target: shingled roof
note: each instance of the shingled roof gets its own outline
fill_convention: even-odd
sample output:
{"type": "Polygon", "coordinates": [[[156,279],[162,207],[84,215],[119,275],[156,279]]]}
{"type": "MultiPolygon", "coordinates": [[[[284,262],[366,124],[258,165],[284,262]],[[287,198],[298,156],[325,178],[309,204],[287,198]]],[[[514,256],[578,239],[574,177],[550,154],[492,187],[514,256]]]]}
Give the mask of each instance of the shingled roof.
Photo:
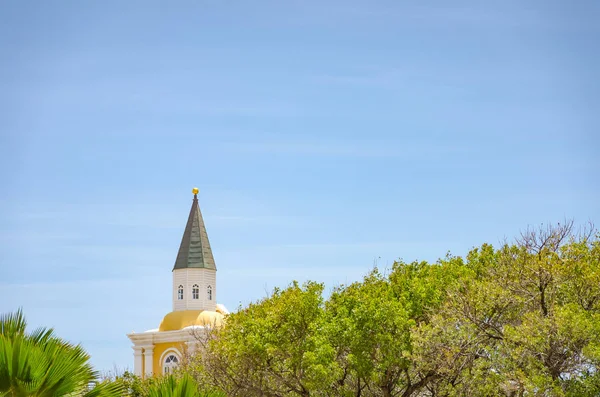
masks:
{"type": "Polygon", "coordinates": [[[180,246],[173,270],[188,268],[203,268],[216,270],[216,266],[210,245],[206,229],[199,206],[197,196],[197,189],[194,189],[194,198],[180,246]]]}

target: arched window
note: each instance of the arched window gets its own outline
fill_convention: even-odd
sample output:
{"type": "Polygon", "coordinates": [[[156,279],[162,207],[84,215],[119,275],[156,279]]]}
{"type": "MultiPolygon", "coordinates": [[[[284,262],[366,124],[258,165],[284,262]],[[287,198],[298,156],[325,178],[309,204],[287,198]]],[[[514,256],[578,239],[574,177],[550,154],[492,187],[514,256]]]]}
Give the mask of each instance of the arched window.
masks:
{"type": "Polygon", "coordinates": [[[193,285],[192,294],[192,298],[196,300],[199,299],[199,286],[196,284],[193,285]]]}
{"type": "Polygon", "coordinates": [[[177,356],[173,354],[169,354],[166,358],[163,365],[163,373],[166,374],[171,373],[178,365],[178,360],[177,356]]]}
{"type": "Polygon", "coordinates": [[[183,287],[184,286],[180,285],[178,287],[178,300],[183,300],[184,294],[183,296],[184,292],[183,287]]]}
{"type": "Polygon", "coordinates": [[[207,288],[207,294],[208,300],[212,300],[212,289],[210,285],[207,288]]]}

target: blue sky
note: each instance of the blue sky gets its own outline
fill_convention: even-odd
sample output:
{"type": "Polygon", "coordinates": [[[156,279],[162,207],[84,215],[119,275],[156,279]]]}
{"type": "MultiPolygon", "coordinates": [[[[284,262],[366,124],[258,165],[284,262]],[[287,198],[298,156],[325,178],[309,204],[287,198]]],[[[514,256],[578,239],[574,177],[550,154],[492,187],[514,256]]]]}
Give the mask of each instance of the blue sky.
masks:
{"type": "Polygon", "coordinates": [[[132,353],[126,333],[154,328],[171,308],[171,272],[191,202],[191,187],[200,187],[200,201],[218,268],[218,300],[233,310],[294,279],[325,281],[327,288],[361,278],[375,263],[384,268],[397,259],[434,261],[449,252],[463,256],[471,247],[514,237],[527,226],[573,218],[580,224],[590,220],[600,224],[600,52],[599,1],[405,2],[393,1],[181,1],[172,3],[147,1],[2,1],[0,14],[0,313],[23,307],[31,325],[53,326],[62,337],[83,344],[100,370],[132,368],[132,353]]]}

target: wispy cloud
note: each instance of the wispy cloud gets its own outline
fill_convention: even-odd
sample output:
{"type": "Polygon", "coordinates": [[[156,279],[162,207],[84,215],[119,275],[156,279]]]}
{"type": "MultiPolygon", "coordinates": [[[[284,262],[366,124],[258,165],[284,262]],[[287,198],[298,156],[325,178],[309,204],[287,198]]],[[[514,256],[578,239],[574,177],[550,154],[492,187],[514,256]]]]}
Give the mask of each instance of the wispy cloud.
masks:
{"type": "Polygon", "coordinates": [[[414,84],[415,79],[421,79],[426,78],[430,75],[416,65],[412,65],[410,68],[365,66],[350,68],[346,68],[346,70],[335,73],[326,73],[313,76],[310,81],[322,84],[351,85],[394,89],[398,88],[403,84],[414,84]]]}
{"type": "Polygon", "coordinates": [[[244,224],[276,226],[274,225],[304,225],[311,222],[306,217],[283,215],[272,215],[250,216],[224,215],[209,215],[204,217],[204,219],[213,226],[237,224],[239,223],[244,224]]]}
{"type": "MultiPolygon", "coordinates": [[[[138,76],[99,78],[74,78],[69,75],[63,75],[42,84],[26,82],[21,82],[20,89],[25,95],[35,92],[36,96],[28,95],[32,106],[36,106],[40,116],[51,116],[53,112],[67,108],[105,113],[109,111],[131,111],[156,114],[166,114],[179,117],[187,116],[265,118],[293,117],[306,115],[306,109],[289,98],[277,101],[271,98],[251,96],[251,94],[240,93],[230,98],[219,99],[221,86],[213,81],[222,78],[222,75],[212,76],[213,73],[207,73],[203,87],[203,96],[198,95],[195,86],[177,90],[165,85],[165,80],[169,80],[168,76],[160,81],[149,84],[147,79],[142,79],[138,76]],[[211,96],[210,100],[202,99],[211,96]]],[[[173,84],[179,87],[183,84],[178,81],[173,84]]],[[[85,134],[93,133],[93,128],[85,134]]]]}
{"type": "Polygon", "coordinates": [[[126,287],[133,282],[145,283],[154,282],[161,278],[160,271],[155,272],[141,272],[128,275],[86,279],[50,280],[46,279],[34,280],[30,279],[22,281],[8,281],[4,280],[0,282],[0,287],[9,294],[21,291],[21,293],[26,294],[33,292],[33,290],[57,293],[61,291],[76,289],[82,291],[93,289],[121,289],[126,287]],[[4,289],[15,289],[10,291],[4,289]],[[25,291],[20,290],[29,290],[29,292],[25,291]]]}
{"type": "Polygon", "coordinates": [[[42,243],[51,242],[55,244],[58,242],[74,242],[82,239],[82,235],[75,233],[47,231],[33,230],[14,230],[10,231],[0,231],[0,239],[5,243],[16,244],[25,243],[28,245],[34,243],[42,243]]]}
{"type": "Polygon", "coordinates": [[[339,276],[343,274],[345,279],[346,274],[364,274],[371,270],[372,266],[361,264],[348,264],[343,267],[343,271],[338,267],[308,266],[300,266],[296,267],[284,266],[253,266],[249,268],[243,268],[224,271],[228,278],[235,274],[236,278],[229,281],[235,283],[242,281],[241,276],[246,280],[249,278],[266,281],[271,281],[275,279],[281,279],[283,283],[288,283],[295,279],[299,279],[304,280],[308,279],[325,281],[339,276]]]}
{"type": "MultiPolygon", "coordinates": [[[[431,91],[437,92],[448,90],[461,92],[467,85],[473,93],[473,85],[477,87],[481,86],[489,90],[493,83],[507,79],[510,85],[519,84],[525,85],[531,89],[547,89],[547,85],[555,79],[555,71],[552,65],[541,64],[529,58],[516,61],[510,58],[498,59],[487,62],[480,61],[475,67],[465,68],[465,65],[448,63],[444,64],[444,73],[440,73],[437,63],[428,58],[422,59],[403,60],[402,64],[395,64],[378,66],[372,65],[364,65],[346,66],[341,69],[311,76],[308,81],[322,85],[349,86],[395,90],[405,90],[411,92],[412,96],[418,97],[420,92],[425,92],[429,95],[431,91]]],[[[494,87],[500,90],[504,87],[494,87]]]]}
{"type": "Polygon", "coordinates": [[[324,252],[329,251],[334,254],[346,254],[360,251],[364,252],[372,250],[385,251],[391,250],[399,252],[406,250],[423,250],[423,248],[428,248],[440,246],[448,247],[453,246],[456,242],[448,240],[444,241],[438,240],[411,240],[408,239],[400,241],[376,241],[338,242],[291,243],[287,243],[268,245],[255,245],[251,247],[244,248],[229,251],[229,254],[244,254],[252,252],[277,253],[288,253],[294,251],[314,254],[319,255],[324,252]]]}
{"type": "MultiPolygon", "coordinates": [[[[80,233],[63,231],[62,229],[81,230],[82,227],[95,225],[159,229],[175,229],[180,230],[184,225],[186,213],[171,211],[162,207],[157,207],[153,210],[123,211],[118,208],[96,211],[97,207],[91,208],[81,207],[68,212],[14,212],[6,215],[13,221],[21,226],[20,230],[0,231],[0,238],[13,241],[22,240],[80,240],[85,237],[80,233]],[[40,230],[40,226],[31,223],[35,221],[60,221],[60,226],[50,223],[40,230]],[[152,213],[152,217],[148,217],[146,213],[152,213]]],[[[269,225],[306,223],[306,217],[295,216],[283,214],[263,214],[250,216],[221,213],[214,214],[204,214],[205,220],[213,226],[226,225],[241,223],[269,225]]],[[[236,208],[229,210],[239,212],[236,208]]]]}
{"type": "Polygon", "coordinates": [[[400,142],[348,142],[344,141],[334,142],[319,142],[315,140],[310,142],[262,142],[226,144],[225,149],[240,153],[272,153],[311,156],[360,157],[367,158],[400,158],[413,159],[417,157],[447,153],[464,153],[469,151],[469,147],[458,145],[440,145],[435,143],[407,144],[400,142]]]}
{"type": "Polygon", "coordinates": [[[520,28],[529,28],[555,30],[566,29],[580,29],[585,26],[592,27],[594,23],[593,19],[585,16],[572,7],[566,13],[561,3],[553,7],[544,2],[540,2],[536,5],[507,2],[471,4],[462,5],[453,3],[425,4],[409,4],[398,2],[393,2],[388,5],[365,2],[345,1],[343,2],[302,2],[298,9],[297,15],[289,18],[294,21],[304,22],[308,20],[318,24],[341,25],[351,23],[388,23],[392,21],[397,24],[421,28],[448,29],[454,29],[462,27],[471,28],[511,29],[520,28]],[[578,18],[582,23],[578,24],[578,18]]]}

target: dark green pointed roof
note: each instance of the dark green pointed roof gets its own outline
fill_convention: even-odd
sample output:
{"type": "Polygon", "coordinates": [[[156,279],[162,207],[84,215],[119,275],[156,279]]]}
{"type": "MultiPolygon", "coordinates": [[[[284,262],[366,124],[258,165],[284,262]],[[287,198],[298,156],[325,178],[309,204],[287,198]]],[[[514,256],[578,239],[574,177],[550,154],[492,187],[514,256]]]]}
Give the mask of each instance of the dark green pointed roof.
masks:
{"type": "MultiPolygon", "coordinates": [[[[216,270],[215,262],[210,245],[206,229],[198,203],[197,194],[194,194],[194,198],[176,260],[173,270],[188,268],[203,268],[216,270]]],[[[196,188],[193,192],[197,192],[196,188]]]]}

